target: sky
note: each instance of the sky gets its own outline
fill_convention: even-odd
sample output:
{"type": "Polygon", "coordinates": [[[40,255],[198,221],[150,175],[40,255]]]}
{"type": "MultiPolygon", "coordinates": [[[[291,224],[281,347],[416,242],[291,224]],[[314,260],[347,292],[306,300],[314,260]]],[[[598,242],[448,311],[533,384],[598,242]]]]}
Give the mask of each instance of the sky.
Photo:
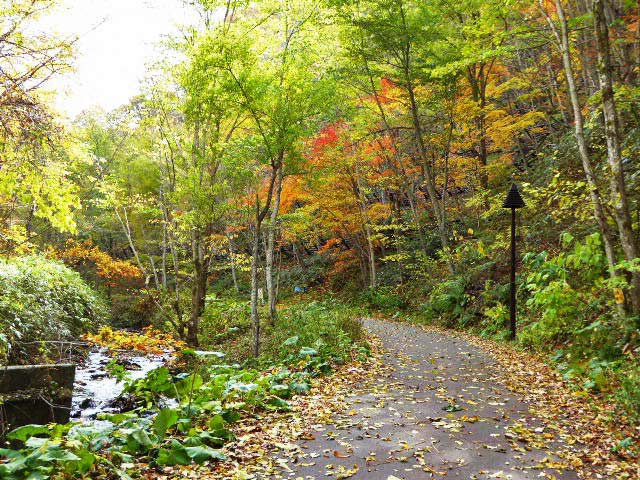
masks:
{"type": "Polygon", "coordinates": [[[60,113],[72,118],[84,110],[96,107],[110,110],[125,103],[140,91],[140,82],[144,77],[149,63],[161,55],[158,45],[163,35],[178,32],[178,25],[194,23],[196,13],[180,0],[62,0],[61,4],[49,15],[40,19],[37,27],[43,31],[59,33],[65,37],[79,36],[74,64],[75,70],[57,79],[49,85],[58,92],[55,104],[60,113]]]}

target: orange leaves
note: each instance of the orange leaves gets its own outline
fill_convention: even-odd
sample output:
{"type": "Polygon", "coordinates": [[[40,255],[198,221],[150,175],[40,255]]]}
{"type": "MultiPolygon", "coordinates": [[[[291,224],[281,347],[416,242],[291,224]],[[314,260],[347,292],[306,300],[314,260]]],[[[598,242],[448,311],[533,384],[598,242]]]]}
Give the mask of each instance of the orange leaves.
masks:
{"type": "Polygon", "coordinates": [[[304,199],[305,193],[303,187],[303,180],[298,176],[287,176],[283,181],[280,210],[284,214],[289,213],[297,203],[304,199]]]}
{"type": "Polygon", "coordinates": [[[138,333],[121,330],[115,330],[110,327],[102,327],[97,334],[87,334],[85,337],[87,341],[110,349],[138,351],[150,354],[160,354],[168,352],[172,352],[186,347],[186,343],[175,339],[172,335],[161,332],[151,327],[147,327],[143,329],[142,333],[138,333]]]}
{"type": "Polygon", "coordinates": [[[368,214],[369,220],[375,223],[379,223],[384,221],[386,219],[391,215],[391,208],[390,204],[374,203],[368,207],[368,214]]]}
{"type": "Polygon", "coordinates": [[[325,253],[329,252],[335,248],[337,248],[342,242],[343,241],[339,238],[331,238],[320,248],[318,252],[321,253],[325,253]]]}
{"type": "Polygon", "coordinates": [[[79,242],[69,240],[64,251],[54,251],[54,256],[72,267],[77,267],[89,263],[95,266],[97,275],[106,281],[109,286],[114,286],[123,281],[139,280],[143,278],[143,273],[138,267],[126,261],[115,259],[92,244],[91,241],[79,242]]]}

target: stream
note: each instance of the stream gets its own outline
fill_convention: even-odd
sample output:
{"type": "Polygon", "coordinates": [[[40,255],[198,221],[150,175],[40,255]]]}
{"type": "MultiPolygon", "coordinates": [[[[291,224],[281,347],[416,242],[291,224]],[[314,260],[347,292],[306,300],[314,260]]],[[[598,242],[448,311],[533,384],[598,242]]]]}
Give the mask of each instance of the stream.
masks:
{"type": "MultiPolygon", "coordinates": [[[[99,413],[119,413],[120,407],[113,402],[122,392],[125,382],[119,382],[114,378],[109,376],[105,366],[115,357],[104,348],[93,348],[88,355],[84,363],[77,366],[76,370],[72,403],[71,418],[77,420],[94,420],[99,413]]],[[[153,369],[163,366],[172,357],[168,354],[162,355],[146,355],[130,352],[125,358],[124,364],[128,374],[128,378],[134,380],[142,378],[153,369]]]]}

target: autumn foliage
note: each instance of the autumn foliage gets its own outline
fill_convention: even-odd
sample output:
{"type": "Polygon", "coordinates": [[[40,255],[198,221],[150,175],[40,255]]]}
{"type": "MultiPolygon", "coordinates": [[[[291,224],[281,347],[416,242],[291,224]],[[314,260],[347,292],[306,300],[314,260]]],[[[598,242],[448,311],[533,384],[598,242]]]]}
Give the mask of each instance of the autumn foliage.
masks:
{"type": "Polygon", "coordinates": [[[79,242],[70,239],[66,244],[64,249],[56,250],[53,252],[53,256],[61,260],[66,264],[74,268],[86,268],[94,269],[98,277],[108,286],[119,286],[140,283],[143,278],[143,274],[140,268],[130,263],[129,261],[117,259],[112,257],[98,247],[93,245],[91,241],[79,242]]]}
{"type": "Polygon", "coordinates": [[[140,332],[136,332],[114,329],[107,326],[101,328],[96,334],[86,334],[85,339],[94,344],[113,350],[127,350],[159,355],[165,353],[177,351],[185,347],[185,343],[177,339],[172,335],[158,330],[151,327],[146,327],[140,332]]]}

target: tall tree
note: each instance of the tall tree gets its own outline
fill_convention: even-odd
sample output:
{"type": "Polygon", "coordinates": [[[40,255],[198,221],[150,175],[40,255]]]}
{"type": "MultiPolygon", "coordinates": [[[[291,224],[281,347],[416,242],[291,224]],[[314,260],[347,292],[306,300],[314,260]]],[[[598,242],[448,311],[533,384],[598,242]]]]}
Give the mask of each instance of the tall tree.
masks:
{"type": "MultiPolygon", "coordinates": [[[[608,24],[605,13],[606,0],[593,0],[593,19],[597,50],[599,78],[607,149],[607,156],[610,172],[611,201],[623,251],[627,260],[632,261],[639,257],[638,241],[634,233],[627,194],[625,175],[620,144],[621,132],[621,126],[614,95],[613,66],[611,59],[608,24]]],[[[630,292],[632,308],[634,313],[640,313],[640,272],[635,270],[631,273],[632,281],[632,287],[630,292]]]]}
{"type": "Polygon", "coordinates": [[[0,4],[0,220],[0,249],[4,243],[9,248],[16,246],[12,240],[22,236],[29,237],[30,218],[44,218],[53,227],[62,231],[75,231],[73,212],[79,205],[76,189],[70,178],[70,171],[75,162],[86,160],[81,149],[64,132],[43,99],[43,94],[55,77],[69,68],[74,39],[64,39],[38,31],[37,20],[48,13],[56,3],[50,0],[3,0],[0,4]]]}
{"type": "Polygon", "coordinates": [[[576,84],[569,37],[569,26],[561,0],[555,0],[554,4],[558,18],[560,28],[558,28],[542,0],[538,0],[539,7],[546,19],[556,41],[557,46],[561,54],[564,73],[567,84],[569,96],[573,112],[574,124],[574,132],[586,180],[588,184],[595,218],[602,236],[611,277],[617,276],[616,257],[612,235],[606,216],[601,195],[594,172],[584,127],[584,122],[581,105],[576,84]]]}

